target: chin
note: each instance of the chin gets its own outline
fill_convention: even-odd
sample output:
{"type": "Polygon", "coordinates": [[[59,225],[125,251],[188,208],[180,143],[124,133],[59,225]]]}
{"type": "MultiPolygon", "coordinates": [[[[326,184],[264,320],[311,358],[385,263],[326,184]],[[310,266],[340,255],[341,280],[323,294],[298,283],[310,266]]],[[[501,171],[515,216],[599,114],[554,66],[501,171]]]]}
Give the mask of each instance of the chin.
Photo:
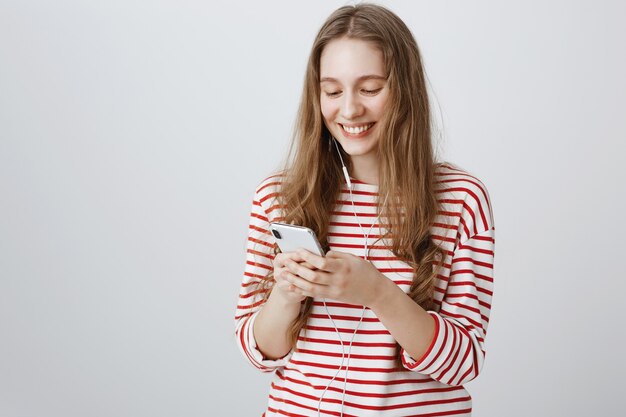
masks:
{"type": "Polygon", "coordinates": [[[351,139],[345,138],[341,136],[335,136],[335,138],[341,138],[336,140],[338,140],[339,144],[348,155],[353,156],[357,156],[369,153],[375,149],[377,141],[377,138],[373,137],[371,138],[355,139],[351,139]]]}
{"type": "Polygon", "coordinates": [[[342,145],[343,149],[348,155],[352,157],[356,157],[372,153],[375,149],[375,146],[371,144],[367,144],[350,144],[342,145]]]}

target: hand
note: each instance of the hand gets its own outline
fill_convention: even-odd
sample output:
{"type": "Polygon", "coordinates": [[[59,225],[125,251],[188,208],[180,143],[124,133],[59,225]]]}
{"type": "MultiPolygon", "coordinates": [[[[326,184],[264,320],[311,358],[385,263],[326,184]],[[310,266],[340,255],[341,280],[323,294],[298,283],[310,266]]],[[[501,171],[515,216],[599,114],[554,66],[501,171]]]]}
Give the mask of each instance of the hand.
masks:
{"type": "Polygon", "coordinates": [[[305,267],[311,270],[317,269],[312,265],[304,261],[298,253],[294,252],[289,252],[287,253],[280,253],[276,255],[273,261],[274,271],[274,278],[276,283],[272,292],[276,291],[277,295],[289,303],[299,303],[307,297],[306,295],[296,292],[296,287],[288,280],[294,276],[285,266],[288,261],[303,265],[305,267]]]}
{"type": "Polygon", "coordinates": [[[329,251],[324,258],[303,249],[294,252],[295,256],[284,259],[284,264],[289,273],[284,275],[285,280],[292,285],[286,290],[291,294],[303,297],[307,296],[333,299],[339,301],[357,305],[370,306],[374,303],[384,287],[386,277],[381,273],[369,262],[357,256],[343,252],[329,251]]]}

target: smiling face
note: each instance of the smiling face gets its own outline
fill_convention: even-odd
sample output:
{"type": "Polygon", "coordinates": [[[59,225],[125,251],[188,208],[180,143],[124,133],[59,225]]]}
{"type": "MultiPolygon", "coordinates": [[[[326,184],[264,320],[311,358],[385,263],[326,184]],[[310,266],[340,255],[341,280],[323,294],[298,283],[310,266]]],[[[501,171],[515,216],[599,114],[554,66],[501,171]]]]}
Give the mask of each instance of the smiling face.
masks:
{"type": "Polygon", "coordinates": [[[355,39],[342,38],[331,41],[324,47],[320,59],[320,101],[321,109],[326,126],[331,133],[340,143],[355,165],[359,164],[371,167],[377,161],[376,148],[379,137],[377,122],[381,119],[389,93],[382,53],[373,43],[355,39]]]}

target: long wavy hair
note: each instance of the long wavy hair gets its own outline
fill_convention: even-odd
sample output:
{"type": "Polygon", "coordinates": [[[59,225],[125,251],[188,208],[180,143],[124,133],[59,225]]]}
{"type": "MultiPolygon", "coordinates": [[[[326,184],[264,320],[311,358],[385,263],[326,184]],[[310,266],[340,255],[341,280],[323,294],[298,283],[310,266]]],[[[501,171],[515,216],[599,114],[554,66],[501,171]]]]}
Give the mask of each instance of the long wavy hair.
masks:
{"type": "MultiPolygon", "coordinates": [[[[315,232],[325,251],[329,250],[328,237],[330,214],[337,199],[344,179],[338,156],[331,148],[330,133],[324,123],[320,105],[320,59],[323,49],[330,42],[343,37],[370,42],[382,51],[388,82],[389,94],[384,115],[379,122],[378,134],[379,176],[379,194],[377,208],[385,234],[380,238],[390,242],[392,253],[414,269],[412,284],[408,295],[426,310],[433,309],[434,281],[445,257],[443,251],[431,238],[430,229],[439,208],[436,196],[435,170],[437,166],[431,139],[431,117],[424,72],[418,46],[411,32],[401,19],[388,9],[374,4],[362,3],[340,8],[330,15],[315,38],[308,61],[301,100],[294,127],[293,138],[285,164],[280,192],[277,198],[284,214],[283,222],[307,226],[315,232]]],[[[294,348],[311,311],[313,299],[309,296],[303,303],[300,314],[290,327],[290,339],[294,348]]],[[[266,300],[275,281],[271,272],[260,283],[266,300]]],[[[398,350],[396,357],[396,366],[401,369],[402,363],[398,350]]],[[[351,166],[349,157],[343,157],[350,171],[351,166]]]]}

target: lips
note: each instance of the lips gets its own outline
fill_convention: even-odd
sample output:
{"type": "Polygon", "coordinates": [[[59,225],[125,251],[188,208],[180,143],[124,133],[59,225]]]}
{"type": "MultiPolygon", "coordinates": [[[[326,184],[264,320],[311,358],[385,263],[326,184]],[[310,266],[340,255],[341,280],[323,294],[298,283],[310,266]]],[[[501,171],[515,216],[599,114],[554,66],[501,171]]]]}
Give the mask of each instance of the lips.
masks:
{"type": "Polygon", "coordinates": [[[374,122],[370,123],[358,124],[347,125],[338,123],[341,127],[344,133],[353,136],[360,136],[364,133],[368,131],[376,123],[374,122]]]}

